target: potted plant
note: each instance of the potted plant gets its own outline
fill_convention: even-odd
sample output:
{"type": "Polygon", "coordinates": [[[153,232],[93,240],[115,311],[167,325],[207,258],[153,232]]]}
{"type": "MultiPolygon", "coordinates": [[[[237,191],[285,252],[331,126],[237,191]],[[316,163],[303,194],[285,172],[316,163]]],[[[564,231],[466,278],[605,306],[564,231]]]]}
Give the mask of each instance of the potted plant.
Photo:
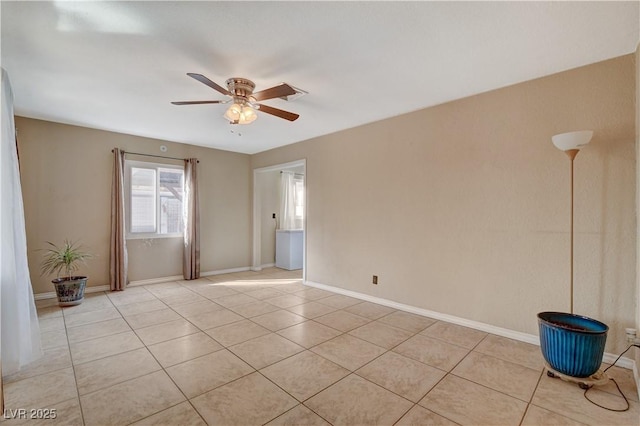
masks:
{"type": "Polygon", "coordinates": [[[80,304],[83,299],[87,280],[87,276],[74,276],[73,273],[79,269],[80,264],[93,257],[92,254],[83,251],[81,247],[66,239],[61,247],[49,242],[46,243],[51,247],[44,249],[45,253],[41,265],[42,275],[54,274],[58,277],[52,280],[56,290],[59,306],[71,306],[80,304]],[[65,276],[60,276],[63,271],[65,276]]]}

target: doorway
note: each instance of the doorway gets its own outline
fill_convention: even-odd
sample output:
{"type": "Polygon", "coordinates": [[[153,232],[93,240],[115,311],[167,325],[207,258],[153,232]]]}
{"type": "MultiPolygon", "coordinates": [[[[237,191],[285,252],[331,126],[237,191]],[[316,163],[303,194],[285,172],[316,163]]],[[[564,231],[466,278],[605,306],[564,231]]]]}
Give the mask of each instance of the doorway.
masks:
{"type": "Polygon", "coordinates": [[[306,278],[306,246],[307,188],[306,159],[260,168],[253,169],[253,232],[252,271],[260,271],[266,267],[276,266],[276,230],[280,228],[283,220],[280,205],[282,173],[290,173],[296,176],[303,176],[304,200],[302,211],[302,263],[303,283],[306,278]]]}

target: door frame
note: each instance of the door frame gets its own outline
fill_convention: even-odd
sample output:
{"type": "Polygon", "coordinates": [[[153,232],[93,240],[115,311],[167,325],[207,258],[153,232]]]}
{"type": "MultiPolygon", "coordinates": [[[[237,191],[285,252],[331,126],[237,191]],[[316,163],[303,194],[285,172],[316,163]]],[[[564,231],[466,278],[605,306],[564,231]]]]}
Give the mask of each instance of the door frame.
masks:
{"type": "Polygon", "coordinates": [[[271,172],[287,168],[303,166],[305,178],[304,183],[305,192],[303,230],[303,282],[306,281],[306,275],[307,267],[306,263],[307,239],[307,218],[308,198],[306,164],[306,157],[299,160],[253,169],[253,212],[252,225],[253,231],[252,258],[251,271],[262,271],[261,246],[261,215],[262,217],[260,192],[258,190],[260,177],[266,172],[271,172]]]}

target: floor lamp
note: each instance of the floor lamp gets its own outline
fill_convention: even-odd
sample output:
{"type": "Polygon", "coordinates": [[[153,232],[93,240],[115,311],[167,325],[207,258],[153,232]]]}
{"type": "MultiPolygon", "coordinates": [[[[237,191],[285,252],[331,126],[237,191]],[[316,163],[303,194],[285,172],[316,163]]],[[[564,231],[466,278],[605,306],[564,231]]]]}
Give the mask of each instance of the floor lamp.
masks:
{"type": "Polygon", "coordinates": [[[589,143],[593,135],[593,131],[576,131],[553,136],[552,141],[555,146],[567,154],[571,162],[571,247],[570,252],[571,288],[570,313],[554,312],[542,312],[538,314],[538,320],[540,335],[540,346],[546,362],[547,375],[578,383],[581,388],[586,389],[595,385],[602,385],[608,383],[608,378],[605,373],[599,371],[602,362],[608,329],[607,325],[597,320],[582,316],[573,314],[574,306],[574,160],[580,149],[589,143]]]}
{"type": "Polygon", "coordinates": [[[589,143],[594,131],[586,130],[584,131],[577,131],[559,134],[552,136],[552,141],[555,146],[567,154],[571,162],[571,216],[570,237],[571,241],[570,256],[570,293],[571,297],[570,304],[570,313],[574,314],[574,160],[580,149],[589,143]]]}

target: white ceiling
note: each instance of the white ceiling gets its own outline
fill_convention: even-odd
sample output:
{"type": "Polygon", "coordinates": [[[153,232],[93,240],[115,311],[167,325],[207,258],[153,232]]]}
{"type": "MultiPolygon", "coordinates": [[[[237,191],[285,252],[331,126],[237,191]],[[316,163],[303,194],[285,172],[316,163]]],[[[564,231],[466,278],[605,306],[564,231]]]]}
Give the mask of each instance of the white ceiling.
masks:
{"type": "Polygon", "coordinates": [[[639,40],[640,2],[234,2],[13,2],[1,1],[1,64],[7,71],[13,86],[16,115],[246,153],[254,153],[607,59],[635,51],[639,40]],[[230,126],[222,116],[226,105],[172,106],[169,101],[225,99],[221,94],[187,76],[186,72],[201,73],[222,86],[227,78],[237,76],[254,80],[259,91],[285,81],[310,93],[292,102],[276,99],[263,102],[268,105],[298,113],[302,116],[293,123],[260,112],[258,120],[249,126],[230,126]]]}

